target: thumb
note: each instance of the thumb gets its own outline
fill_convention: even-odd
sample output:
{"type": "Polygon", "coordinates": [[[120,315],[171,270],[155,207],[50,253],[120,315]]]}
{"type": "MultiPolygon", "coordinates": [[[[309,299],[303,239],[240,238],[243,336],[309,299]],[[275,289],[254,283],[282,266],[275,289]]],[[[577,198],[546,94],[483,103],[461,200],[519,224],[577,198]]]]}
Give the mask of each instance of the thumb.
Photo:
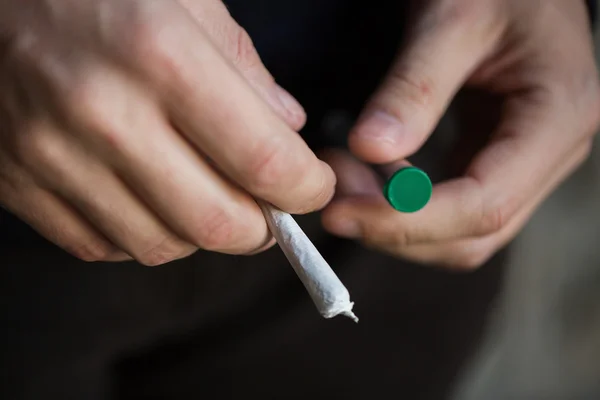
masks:
{"type": "Polygon", "coordinates": [[[197,0],[178,0],[181,5],[187,9],[225,58],[229,60],[257,92],[292,129],[299,130],[303,127],[306,121],[306,116],[303,108],[292,95],[277,84],[262,62],[249,35],[231,16],[224,3],[220,0],[201,1],[197,0]]]}
{"type": "Polygon", "coordinates": [[[489,53],[500,35],[501,27],[493,20],[495,12],[491,11],[488,2],[471,1],[467,2],[438,1],[428,3],[409,33],[407,44],[379,88],[370,100],[349,137],[349,147],[354,154],[365,161],[375,163],[386,163],[408,157],[419,149],[432,132],[457,91],[489,53]]]}

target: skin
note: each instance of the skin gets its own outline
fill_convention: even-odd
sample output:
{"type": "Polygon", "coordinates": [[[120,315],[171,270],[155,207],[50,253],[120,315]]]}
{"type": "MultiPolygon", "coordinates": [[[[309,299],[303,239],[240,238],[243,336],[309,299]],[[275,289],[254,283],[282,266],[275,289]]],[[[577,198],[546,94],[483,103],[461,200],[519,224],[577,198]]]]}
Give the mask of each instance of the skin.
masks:
{"type": "Polygon", "coordinates": [[[273,243],[255,198],[263,199],[290,213],[307,213],[324,207],[333,195],[336,179],[330,167],[318,159],[296,132],[305,122],[304,111],[293,97],[277,86],[260,61],[247,34],[233,20],[220,0],[147,0],[30,0],[25,7],[16,0],[0,0],[0,204],[36,229],[39,233],[80,259],[88,261],[118,261],[132,258],[146,265],[158,265],[187,256],[199,248],[231,254],[251,254],[273,243]]]}
{"type": "MultiPolygon", "coordinates": [[[[349,138],[351,153],[331,152],[325,157],[335,173],[312,153],[296,133],[306,120],[301,106],[272,80],[253,48],[250,37],[233,21],[219,0],[29,0],[26,8],[14,0],[0,0],[0,122],[0,204],[76,257],[90,261],[115,261],[133,258],[145,265],[159,265],[191,254],[198,248],[232,254],[253,254],[273,244],[254,198],[261,198],[290,213],[307,213],[324,207],[323,222],[326,230],[404,259],[465,269],[478,267],[515,236],[546,196],[587,157],[600,117],[600,90],[583,0],[433,0],[416,2],[410,35],[387,79],[373,96],[349,138]],[[408,158],[424,144],[457,92],[464,87],[475,88],[502,100],[490,106],[502,115],[484,146],[475,150],[460,177],[436,185],[430,205],[418,213],[405,215],[393,211],[381,196],[380,182],[365,162],[380,164],[391,170],[408,163],[408,158]],[[337,198],[331,200],[337,176],[337,198]]],[[[467,140],[465,149],[477,141],[467,140]]]]}
{"type": "Polygon", "coordinates": [[[409,36],[388,76],[369,102],[349,138],[351,153],[329,152],[326,158],[336,172],[339,188],[336,198],[323,212],[323,225],[332,233],[361,241],[368,246],[405,259],[464,270],[479,267],[516,235],[544,199],[587,158],[600,120],[600,93],[587,12],[582,0],[429,0],[415,7],[409,36]],[[469,118],[475,119],[481,111],[499,115],[497,124],[462,143],[467,147],[481,141],[488,132],[490,137],[471,153],[461,174],[456,178],[435,185],[430,203],[418,213],[404,214],[394,211],[383,199],[377,177],[363,162],[379,164],[391,170],[408,163],[407,159],[423,145],[461,87],[476,90],[499,100],[472,109],[469,118]]]}

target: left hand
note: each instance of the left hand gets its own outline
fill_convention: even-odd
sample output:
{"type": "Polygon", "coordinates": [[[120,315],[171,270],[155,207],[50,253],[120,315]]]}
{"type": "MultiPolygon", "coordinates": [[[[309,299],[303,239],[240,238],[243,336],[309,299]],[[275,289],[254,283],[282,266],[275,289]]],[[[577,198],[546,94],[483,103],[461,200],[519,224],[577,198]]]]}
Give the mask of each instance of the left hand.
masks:
{"type": "Polygon", "coordinates": [[[355,157],[366,162],[380,164],[401,164],[421,147],[433,130],[454,96],[462,86],[474,87],[502,97],[501,118],[486,144],[473,157],[461,177],[435,185],[430,203],[422,210],[413,214],[402,214],[391,208],[381,194],[381,187],[375,174],[364,164],[344,152],[331,153],[327,160],[334,169],[338,178],[338,196],[323,212],[324,227],[338,236],[359,240],[371,247],[417,262],[461,268],[479,267],[517,234],[543,200],[585,160],[590,151],[593,136],[600,122],[600,92],[588,17],[583,0],[432,0],[422,3],[409,36],[409,40],[384,83],[371,99],[349,138],[349,146],[355,157]]]}

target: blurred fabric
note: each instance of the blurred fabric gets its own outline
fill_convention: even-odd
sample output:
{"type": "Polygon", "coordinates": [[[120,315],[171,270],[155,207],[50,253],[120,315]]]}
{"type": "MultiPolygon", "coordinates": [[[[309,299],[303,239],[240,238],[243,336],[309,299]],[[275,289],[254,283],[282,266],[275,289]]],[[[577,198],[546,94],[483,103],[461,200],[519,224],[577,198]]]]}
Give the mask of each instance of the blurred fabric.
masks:
{"type": "MultiPolygon", "coordinates": [[[[600,399],[600,140],[596,139],[591,158],[547,200],[512,246],[507,262],[507,268],[501,293],[496,302],[495,311],[487,327],[486,339],[459,386],[455,398],[459,400],[585,400],[600,399]]],[[[597,60],[600,54],[600,34],[597,27],[595,36],[597,60]]]]}

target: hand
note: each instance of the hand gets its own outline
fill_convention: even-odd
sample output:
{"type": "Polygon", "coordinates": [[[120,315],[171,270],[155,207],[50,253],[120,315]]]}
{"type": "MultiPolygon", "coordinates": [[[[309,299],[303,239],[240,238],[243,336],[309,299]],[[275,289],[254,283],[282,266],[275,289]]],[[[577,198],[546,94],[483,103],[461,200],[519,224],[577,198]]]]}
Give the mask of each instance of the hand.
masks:
{"type": "Polygon", "coordinates": [[[529,1],[515,0],[435,0],[425,2],[417,9],[408,42],[381,87],[373,96],[349,137],[349,148],[358,159],[372,163],[400,165],[426,141],[456,93],[463,86],[484,90],[501,98],[501,117],[488,142],[476,153],[460,177],[435,185],[430,203],[416,214],[402,214],[392,209],[384,200],[376,177],[364,164],[344,153],[334,153],[329,160],[339,180],[339,196],[323,213],[324,226],[334,234],[363,241],[367,245],[400,257],[423,263],[462,268],[474,268],[481,265],[516,235],[545,197],[587,157],[600,119],[600,93],[588,18],[583,0],[561,0],[529,1]]]}
{"type": "Polygon", "coordinates": [[[24,6],[17,0],[0,0],[0,204],[29,224],[47,238],[84,261],[116,261],[132,257],[145,265],[158,265],[189,255],[198,248],[233,254],[250,254],[272,243],[264,218],[253,197],[261,198],[286,211],[296,213],[310,212],[325,205],[332,195],[335,182],[332,170],[312,153],[295,131],[304,124],[304,111],[290,95],[277,86],[260,61],[247,34],[234,22],[219,0],[144,1],[128,0],[31,0],[24,6]]]}

